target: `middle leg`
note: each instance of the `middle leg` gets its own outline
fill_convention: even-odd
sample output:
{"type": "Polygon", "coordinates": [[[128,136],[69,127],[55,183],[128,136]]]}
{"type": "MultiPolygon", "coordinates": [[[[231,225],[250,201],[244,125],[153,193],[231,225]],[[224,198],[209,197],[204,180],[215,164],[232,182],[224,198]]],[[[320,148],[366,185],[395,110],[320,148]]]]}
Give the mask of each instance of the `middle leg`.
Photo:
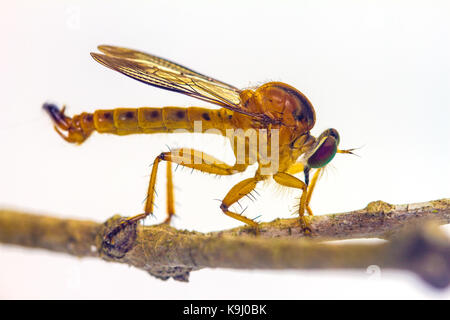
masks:
{"type": "Polygon", "coordinates": [[[256,186],[258,182],[264,179],[264,177],[258,174],[252,178],[248,178],[236,184],[227,194],[223,200],[220,207],[225,214],[231,217],[247,224],[253,227],[258,227],[258,223],[253,220],[246,217],[241,214],[236,213],[228,210],[230,206],[238,201],[243,197],[249,194],[256,186]]]}

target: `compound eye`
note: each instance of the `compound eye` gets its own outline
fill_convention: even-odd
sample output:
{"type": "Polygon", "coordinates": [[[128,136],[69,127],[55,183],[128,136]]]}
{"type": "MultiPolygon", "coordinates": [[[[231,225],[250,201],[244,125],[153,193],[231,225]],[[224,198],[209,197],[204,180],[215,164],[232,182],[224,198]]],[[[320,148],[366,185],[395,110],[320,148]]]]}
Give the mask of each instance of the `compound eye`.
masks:
{"type": "Polygon", "coordinates": [[[330,128],[329,131],[329,135],[335,138],[335,139],[337,143],[337,145],[339,145],[340,139],[340,137],[338,131],[336,129],[330,128]]]}
{"type": "Polygon", "coordinates": [[[338,140],[337,140],[331,135],[324,139],[314,153],[309,157],[307,162],[309,167],[314,168],[321,168],[328,164],[334,157],[337,151],[338,140]]]}

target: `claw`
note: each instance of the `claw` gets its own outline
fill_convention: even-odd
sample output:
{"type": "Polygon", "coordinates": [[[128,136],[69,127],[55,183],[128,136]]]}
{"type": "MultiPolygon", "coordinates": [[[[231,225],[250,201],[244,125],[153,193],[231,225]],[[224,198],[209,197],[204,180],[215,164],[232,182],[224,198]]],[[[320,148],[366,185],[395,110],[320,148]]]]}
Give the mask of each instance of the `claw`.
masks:
{"type": "Polygon", "coordinates": [[[49,115],[53,122],[55,131],[67,142],[80,144],[87,139],[94,129],[93,127],[89,129],[85,129],[81,126],[82,116],[87,114],[78,115],[71,118],[65,115],[66,106],[63,106],[61,110],[55,105],[48,103],[44,103],[43,108],[49,115]]]}
{"type": "Polygon", "coordinates": [[[66,141],[70,142],[68,138],[68,136],[64,135],[60,130],[58,127],[58,125],[57,127],[55,124],[54,129],[60,137],[64,139],[66,141]]]}
{"type": "Polygon", "coordinates": [[[44,103],[43,108],[49,115],[52,119],[55,124],[55,126],[65,131],[69,130],[70,126],[70,121],[71,119],[64,114],[65,109],[65,105],[60,111],[59,109],[56,105],[48,103],[44,103]]]}
{"type": "Polygon", "coordinates": [[[307,217],[303,216],[301,216],[300,219],[300,224],[303,230],[305,235],[311,235],[312,231],[310,227],[310,222],[309,222],[307,217]]]}

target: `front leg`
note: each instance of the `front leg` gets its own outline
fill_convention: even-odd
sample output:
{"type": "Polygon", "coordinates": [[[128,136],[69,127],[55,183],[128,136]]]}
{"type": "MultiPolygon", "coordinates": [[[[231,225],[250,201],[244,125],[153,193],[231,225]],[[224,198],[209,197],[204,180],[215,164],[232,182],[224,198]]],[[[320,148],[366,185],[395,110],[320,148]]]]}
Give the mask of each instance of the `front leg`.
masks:
{"type": "Polygon", "coordinates": [[[313,213],[309,205],[312,195],[312,193],[316,185],[318,179],[320,175],[323,171],[323,168],[318,168],[315,172],[313,177],[310,182],[308,186],[308,190],[306,200],[306,210],[307,210],[309,215],[312,216],[313,214],[313,213]]]}
{"type": "Polygon", "coordinates": [[[288,187],[300,189],[303,191],[300,198],[299,209],[298,214],[299,212],[300,221],[302,226],[305,230],[309,230],[309,223],[304,215],[306,207],[307,201],[307,186],[304,182],[292,175],[284,172],[279,172],[272,176],[276,182],[281,185],[288,187]]]}

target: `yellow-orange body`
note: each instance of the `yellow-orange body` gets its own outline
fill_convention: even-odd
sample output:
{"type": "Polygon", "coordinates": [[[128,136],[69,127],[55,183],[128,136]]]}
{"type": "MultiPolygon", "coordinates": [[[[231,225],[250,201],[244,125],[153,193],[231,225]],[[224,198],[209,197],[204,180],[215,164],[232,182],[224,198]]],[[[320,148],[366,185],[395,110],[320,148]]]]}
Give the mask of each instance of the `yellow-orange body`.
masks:
{"type": "MultiPolygon", "coordinates": [[[[279,133],[279,153],[277,157],[278,164],[277,168],[281,171],[287,170],[314,141],[313,137],[309,135],[309,130],[313,127],[315,120],[315,113],[312,106],[305,96],[295,89],[283,83],[273,82],[259,87],[256,91],[248,89],[241,92],[241,98],[244,106],[249,112],[267,114],[271,117],[277,117],[281,123],[277,124],[257,122],[247,116],[224,108],[212,109],[197,107],[176,107],[172,106],[162,107],[120,108],[103,110],[97,110],[92,113],[85,112],[73,117],[71,126],[67,139],[71,142],[82,143],[94,131],[116,135],[193,132],[199,128],[205,133],[220,134],[227,137],[227,129],[240,130],[255,129],[258,140],[261,133],[261,129],[272,130],[276,129],[279,133]],[[292,142],[302,136],[301,148],[292,148],[292,142]],[[201,127],[195,124],[201,121],[201,127]]],[[[240,140],[233,136],[234,140],[230,141],[235,154],[241,148],[240,143],[246,143],[245,165],[251,165],[261,157],[258,156],[252,158],[249,153],[254,152],[259,154],[259,150],[248,150],[248,139],[240,140]]],[[[270,152],[271,143],[269,138],[266,145],[270,152]]]]}

